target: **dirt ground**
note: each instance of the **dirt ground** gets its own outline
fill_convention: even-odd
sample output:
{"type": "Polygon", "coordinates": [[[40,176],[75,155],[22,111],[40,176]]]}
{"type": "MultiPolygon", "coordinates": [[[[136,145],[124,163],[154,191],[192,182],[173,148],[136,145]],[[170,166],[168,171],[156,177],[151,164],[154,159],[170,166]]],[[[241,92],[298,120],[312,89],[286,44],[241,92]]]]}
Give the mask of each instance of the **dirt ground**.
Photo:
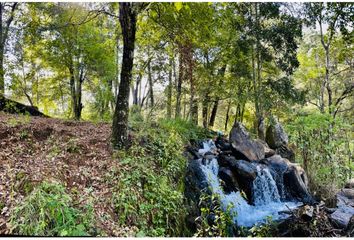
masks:
{"type": "Polygon", "coordinates": [[[117,223],[118,216],[114,209],[112,198],[112,191],[117,188],[119,160],[112,157],[112,150],[110,146],[110,136],[111,132],[110,125],[102,123],[79,122],[48,118],[20,116],[0,112],[0,230],[0,234],[10,234],[8,221],[11,208],[20,202],[33,187],[44,180],[51,181],[58,181],[65,185],[71,196],[80,204],[84,204],[90,197],[94,202],[95,217],[97,227],[104,231],[109,236],[120,236],[129,235],[129,229],[120,228],[117,223]]]}

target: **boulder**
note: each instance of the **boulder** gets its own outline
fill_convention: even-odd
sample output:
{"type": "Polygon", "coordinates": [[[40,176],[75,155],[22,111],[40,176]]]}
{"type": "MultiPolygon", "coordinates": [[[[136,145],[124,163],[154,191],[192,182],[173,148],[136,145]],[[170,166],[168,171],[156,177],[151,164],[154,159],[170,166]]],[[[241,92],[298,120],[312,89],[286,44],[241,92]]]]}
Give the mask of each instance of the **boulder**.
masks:
{"type": "Polygon", "coordinates": [[[338,228],[345,229],[347,228],[350,222],[350,221],[354,214],[354,208],[347,206],[340,206],[335,212],[330,215],[330,219],[332,220],[333,225],[338,228]]]}
{"type": "Polygon", "coordinates": [[[263,159],[265,157],[264,148],[259,144],[252,140],[249,135],[245,128],[241,123],[237,122],[236,121],[230,133],[229,141],[230,141],[234,156],[238,159],[245,159],[250,161],[263,159]]]}
{"type": "Polygon", "coordinates": [[[275,149],[280,147],[283,145],[287,145],[288,143],[288,137],[280,123],[277,121],[275,121],[275,123],[270,125],[267,129],[266,134],[266,141],[269,146],[273,149],[275,149]]]}
{"type": "Polygon", "coordinates": [[[226,193],[229,193],[233,191],[236,192],[239,190],[239,186],[237,181],[232,171],[228,168],[224,167],[220,167],[218,175],[219,177],[223,182],[223,188],[226,193]]]}
{"type": "Polygon", "coordinates": [[[354,178],[349,180],[348,180],[345,185],[345,188],[354,188],[354,178]]]}
{"type": "Polygon", "coordinates": [[[202,191],[208,188],[208,184],[204,174],[201,168],[200,167],[200,163],[196,160],[190,160],[187,169],[185,177],[185,193],[186,198],[198,204],[200,195],[202,191]]]}
{"type": "Polygon", "coordinates": [[[315,203],[314,199],[309,192],[305,183],[302,176],[305,173],[299,171],[299,167],[293,164],[292,163],[284,173],[284,184],[286,188],[287,192],[288,192],[292,195],[291,196],[307,204],[311,205],[315,203]]]}
{"type": "Polygon", "coordinates": [[[273,156],[275,154],[275,150],[271,149],[266,142],[260,139],[255,139],[254,141],[258,144],[262,146],[264,150],[265,156],[267,158],[273,156]]]}
{"type": "Polygon", "coordinates": [[[235,176],[239,186],[239,188],[245,192],[247,196],[248,201],[251,202],[252,196],[253,181],[254,181],[257,176],[257,168],[249,162],[244,160],[237,160],[232,164],[231,169],[235,176]]]}
{"type": "Polygon", "coordinates": [[[276,148],[275,153],[291,161],[291,162],[295,162],[295,153],[286,145],[281,145],[280,147],[276,148]]]}
{"type": "Polygon", "coordinates": [[[218,155],[218,163],[220,167],[226,167],[230,168],[234,163],[235,162],[237,161],[235,157],[233,156],[231,156],[226,154],[220,153],[222,154],[218,155]]]}
{"type": "Polygon", "coordinates": [[[231,146],[229,142],[221,136],[218,136],[216,139],[215,144],[217,147],[218,148],[222,151],[227,151],[231,150],[231,146]]]}
{"type": "Polygon", "coordinates": [[[187,201],[187,205],[188,205],[187,209],[188,215],[187,213],[186,220],[187,226],[190,231],[196,231],[197,228],[195,220],[200,214],[200,210],[198,206],[200,200],[200,196],[203,192],[208,191],[208,184],[204,174],[201,169],[198,160],[189,160],[188,166],[186,171],[185,180],[185,189],[184,194],[187,201]]]}

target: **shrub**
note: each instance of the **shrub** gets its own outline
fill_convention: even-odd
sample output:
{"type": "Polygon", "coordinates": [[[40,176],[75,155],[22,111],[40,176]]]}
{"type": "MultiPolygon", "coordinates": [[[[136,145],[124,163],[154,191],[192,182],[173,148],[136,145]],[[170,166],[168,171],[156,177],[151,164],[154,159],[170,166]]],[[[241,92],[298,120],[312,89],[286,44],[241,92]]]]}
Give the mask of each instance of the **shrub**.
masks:
{"type": "Polygon", "coordinates": [[[93,214],[93,210],[92,206],[88,205],[82,210],[72,207],[72,200],[65,190],[64,186],[57,183],[50,183],[44,182],[36,188],[25,198],[23,202],[12,210],[10,221],[12,227],[13,233],[21,235],[42,236],[89,236],[92,228],[93,214]]]}
{"type": "Polygon", "coordinates": [[[351,178],[351,173],[354,169],[353,163],[351,159],[351,153],[353,150],[353,144],[350,140],[349,134],[351,134],[350,126],[339,119],[334,120],[331,115],[327,114],[311,113],[312,114],[300,115],[295,118],[292,123],[287,125],[287,129],[290,137],[290,141],[295,143],[297,149],[296,154],[298,162],[302,163],[308,175],[311,190],[318,193],[325,198],[331,196],[334,191],[343,185],[347,178],[351,178]]]}

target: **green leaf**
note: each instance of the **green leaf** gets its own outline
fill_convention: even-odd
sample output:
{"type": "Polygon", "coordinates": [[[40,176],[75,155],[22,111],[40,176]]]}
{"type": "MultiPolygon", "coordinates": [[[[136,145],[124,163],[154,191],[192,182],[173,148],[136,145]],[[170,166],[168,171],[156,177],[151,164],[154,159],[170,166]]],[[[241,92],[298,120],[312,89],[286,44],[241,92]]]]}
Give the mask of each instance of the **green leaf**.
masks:
{"type": "Polygon", "coordinates": [[[175,2],[174,5],[177,11],[179,12],[183,7],[183,3],[181,2],[175,2]]]}

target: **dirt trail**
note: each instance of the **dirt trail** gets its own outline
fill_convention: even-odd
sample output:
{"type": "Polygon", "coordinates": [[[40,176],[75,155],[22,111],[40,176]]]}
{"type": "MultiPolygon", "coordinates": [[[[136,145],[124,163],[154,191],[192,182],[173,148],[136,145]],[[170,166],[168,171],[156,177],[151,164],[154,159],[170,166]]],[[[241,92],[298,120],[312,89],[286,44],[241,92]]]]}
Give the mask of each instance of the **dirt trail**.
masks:
{"type": "Polygon", "coordinates": [[[86,122],[77,122],[57,119],[11,115],[0,112],[0,234],[8,234],[9,225],[7,222],[11,208],[23,199],[28,192],[37,184],[44,180],[60,182],[66,186],[69,194],[80,204],[85,204],[87,199],[92,198],[94,202],[97,226],[103,230],[110,236],[121,236],[125,234],[123,229],[118,228],[117,218],[112,201],[112,192],[116,188],[118,179],[117,175],[119,167],[119,161],[112,158],[112,151],[109,140],[111,132],[110,125],[101,123],[97,124],[86,122]]]}

